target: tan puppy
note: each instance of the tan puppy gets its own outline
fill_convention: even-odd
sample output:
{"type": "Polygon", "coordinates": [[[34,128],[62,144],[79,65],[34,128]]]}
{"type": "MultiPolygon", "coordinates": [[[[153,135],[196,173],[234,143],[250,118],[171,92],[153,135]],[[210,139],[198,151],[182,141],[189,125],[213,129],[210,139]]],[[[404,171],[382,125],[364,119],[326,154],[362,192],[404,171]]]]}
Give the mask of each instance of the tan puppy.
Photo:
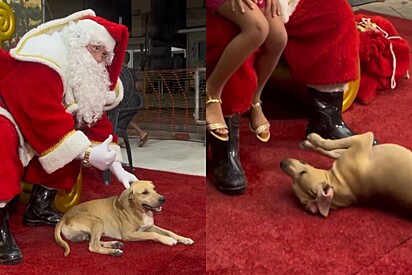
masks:
{"type": "Polygon", "coordinates": [[[85,240],[89,240],[89,251],[102,254],[108,254],[114,256],[119,256],[123,253],[122,249],[123,245],[120,241],[100,241],[101,237],[105,236],[128,241],[134,241],[153,240],[168,245],[174,245],[178,243],[189,244],[193,244],[194,240],[177,235],[172,232],[158,227],[154,225],[153,212],[160,212],[165,201],[165,198],[156,192],[155,187],[151,181],[140,181],[135,182],[127,189],[122,192],[120,196],[116,196],[84,202],[71,208],[60,220],[55,228],[54,235],[56,242],[65,249],[64,255],[67,256],[70,252],[69,244],[62,239],[61,232],[66,239],[76,242],[85,240]]]}
{"type": "Polygon", "coordinates": [[[372,146],[373,135],[371,132],[337,140],[326,140],[315,134],[308,135],[307,140],[302,143],[302,147],[312,149],[332,158],[337,159],[330,170],[317,169],[301,161],[294,159],[283,160],[280,165],[282,170],[293,179],[293,188],[294,192],[306,209],[314,213],[319,213],[326,218],[330,210],[347,206],[360,201],[370,201],[374,198],[382,198],[389,199],[404,207],[412,207],[412,155],[411,151],[401,146],[393,144],[385,144],[372,146]]]}

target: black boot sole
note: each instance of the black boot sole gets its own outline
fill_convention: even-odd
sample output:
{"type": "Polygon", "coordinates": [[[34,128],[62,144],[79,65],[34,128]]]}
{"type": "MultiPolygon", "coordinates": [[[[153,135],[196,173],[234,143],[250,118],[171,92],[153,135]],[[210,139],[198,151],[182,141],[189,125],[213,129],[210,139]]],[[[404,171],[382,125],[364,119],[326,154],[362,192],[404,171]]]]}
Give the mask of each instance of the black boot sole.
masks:
{"type": "Polygon", "coordinates": [[[1,260],[0,258],[0,265],[15,265],[20,264],[22,260],[22,256],[20,255],[19,257],[15,257],[10,259],[1,260]]]}
{"type": "Polygon", "coordinates": [[[234,188],[225,188],[221,187],[218,183],[215,182],[214,184],[219,191],[227,195],[241,195],[245,193],[247,188],[247,186],[243,186],[234,188]]]}

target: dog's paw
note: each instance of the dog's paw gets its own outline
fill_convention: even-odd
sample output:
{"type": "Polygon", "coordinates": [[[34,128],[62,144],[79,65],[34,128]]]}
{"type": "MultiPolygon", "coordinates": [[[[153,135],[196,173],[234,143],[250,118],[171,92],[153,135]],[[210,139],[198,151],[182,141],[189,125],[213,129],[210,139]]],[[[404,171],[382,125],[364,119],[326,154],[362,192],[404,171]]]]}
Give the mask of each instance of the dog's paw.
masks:
{"type": "Polygon", "coordinates": [[[194,243],[194,241],[192,239],[183,237],[179,237],[181,238],[178,238],[178,242],[186,245],[190,245],[194,243]]]}
{"type": "Polygon", "coordinates": [[[300,143],[300,148],[305,149],[312,149],[314,148],[313,144],[309,141],[307,140],[305,140],[300,143]]]}
{"type": "Polygon", "coordinates": [[[321,136],[315,133],[312,133],[307,136],[307,141],[308,141],[314,146],[319,146],[319,142],[322,140],[321,136]]]}
{"type": "Polygon", "coordinates": [[[177,244],[177,240],[174,239],[170,237],[164,237],[160,240],[163,244],[167,245],[172,246],[177,244]]]}
{"type": "Polygon", "coordinates": [[[111,248],[118,249],[122,249],[124,246],[124,244],[120,242],[114,242],[111,246],[111,248]]]}
{"type": "Polygon", "coordinates": [[[123,251],[119,249],[115,249],[115,251],[110,255],[115,256],[122,256],[123,252],[123,251]]]}

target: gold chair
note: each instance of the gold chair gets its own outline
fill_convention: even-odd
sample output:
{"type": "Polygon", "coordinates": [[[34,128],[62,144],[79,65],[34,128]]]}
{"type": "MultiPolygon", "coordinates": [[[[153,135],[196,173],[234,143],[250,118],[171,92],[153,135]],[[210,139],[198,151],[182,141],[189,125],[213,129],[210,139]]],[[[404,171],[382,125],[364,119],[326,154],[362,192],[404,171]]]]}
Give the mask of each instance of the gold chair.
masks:
{"type": "MultiPolygon", "coordinates": [[[[80,199],[81,192],[82,186],[82,173],[80,170],[77,180],[76,184],[70,192],[59,191],[56,196],[53,204],[55,208],[61,212],[65,213],[73,206],[79,203],[80,199]]],[[[15,31],[16,25],[15,15],[10,7],[7,3],[0,1],[0,48],[2,48],[2,42],[11,39],[15,31]]],[[[32,185],[22,182],[22,192],[19,197],[19,203],[27,204],[31,195],[32,185]]]]}
{"type": "MultiPolygon", "coordinates": [[[[80,202],[81,193],[82,189],[82,171],[80,171],[75,186],[69,192],[61,190],[57,194],[54,200],[53,205],[54,208],[63,213],[65,213],[72,207],[76,205],[80,202]]],[[[22,191],[19,197],[19,202],[23,204],[27,204],[30,198],[33,185],[25,183],[26,182],[21,182],[22,186],[22,191]]]]}

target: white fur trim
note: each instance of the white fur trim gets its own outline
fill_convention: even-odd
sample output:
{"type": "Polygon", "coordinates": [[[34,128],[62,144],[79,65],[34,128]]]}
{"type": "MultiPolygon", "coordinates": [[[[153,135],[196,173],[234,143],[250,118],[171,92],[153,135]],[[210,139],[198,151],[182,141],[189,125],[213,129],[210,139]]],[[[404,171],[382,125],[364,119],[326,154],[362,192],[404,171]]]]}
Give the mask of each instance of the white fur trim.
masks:
{"type": "Polygon", "coordinates": [[[72,114],[80,109],[80,107],[77,103],[73,103],[71,104],[66,108],[66,112],[70,114],[72,114]]]}
{"type": "MultiPolygon", "coordinates": [[[[43,64],[51,68],[57,72],[63,80],[65,79],[64,75],[65,75],[64,69],[67,65],[67,47],[61,35],[61,31],[72,21],[77,21],[87,16],[95,16],[95,12],[89,8],[88,10],[80,11],[72,14],[64,18],[53,20],[42,24],[26,33],[18,43],[16,47],[10,50],[10,55],[17,60],[33,62],[43,64]]],[[[64,86],[64,91],[67,89],[64,86]]],[[[64,80],[63,85],[65,86],[64,80]]]]}
{"type": "Polygon", "coordinates": [[[84,19],[86,20],[80,20],[77,24],[78,27],[82,30],[87,33],[91,36],[93,42],[97,43],[99,45],[103,45],[106,49],[108,51],[113,52],[116,44],[116,42],[107,30],[106,28],[94,21],[89,19],[84,19]]]}
{"type": "Polygon", "coordinates": [[[346,91],[348,88],[348,83],[335,83],[337,84],[323,85],[309,85],[307,86],[315,89],[321,92],[329,92],[327,93],[335,92],[339,92],[346,91]]]}
{"type": "Polygon", "coordinates": [[[284,23],[286,23],[289,21],[289,17],[291,16],[300,0],[279,0],[279,2],[281,9],[281,16],[283,20],[284,23]]]}
{"type": "Polygon", "coordinates": [[[64,100],[66,108],[66,112],[70,114],[72,114],[80,109],[80,107],[75,101],[74,95],[72,89],[67,89],[64,95],[64,100]]]}
{"type": "Polygon", "coordinates": [[[75,159],[88,147],[91,143],[87,137],[84,133],[80,131],[76,131],[75,133],[69,136],[60,143],[54,150],[47,154],[43,156],[39,157],[39,161],[46,172],[50,174],[61,168],[75,159]]]}
{"type": "Polygon", "coordinates": [[[110,110],[114,108],[119,105],[119,104],[123,99],[124,95],[124,91],[122,81],[121,83],[120,77],[117,82],[117,84],[113,92],[116,94],[116,97],[113,103],[109,104],[104,106],[103,110],[106,111],[110,110]]]}
{"type": "MultiPolygon", "coordinates": [[[[42,24],[26,33],[21,39],[18,43],[16,47],[10,50],[10,55],[15,58],[20,60],[24,60],[31,61],[30,59],[26,59],[22,56],[20,56],[20,52],[24,49],[28,39],[38,36],[42,34],[46,34],[50,35],[57,31],[60,31],[70,23],[70,22],[79,20],[87,16],[96,16],[94,11],[90,9],[74,13],[64,18],[53,20],[42,24]]],[[[33,56],[33,57],[36,62],[39,57],[33,56]]]]}

